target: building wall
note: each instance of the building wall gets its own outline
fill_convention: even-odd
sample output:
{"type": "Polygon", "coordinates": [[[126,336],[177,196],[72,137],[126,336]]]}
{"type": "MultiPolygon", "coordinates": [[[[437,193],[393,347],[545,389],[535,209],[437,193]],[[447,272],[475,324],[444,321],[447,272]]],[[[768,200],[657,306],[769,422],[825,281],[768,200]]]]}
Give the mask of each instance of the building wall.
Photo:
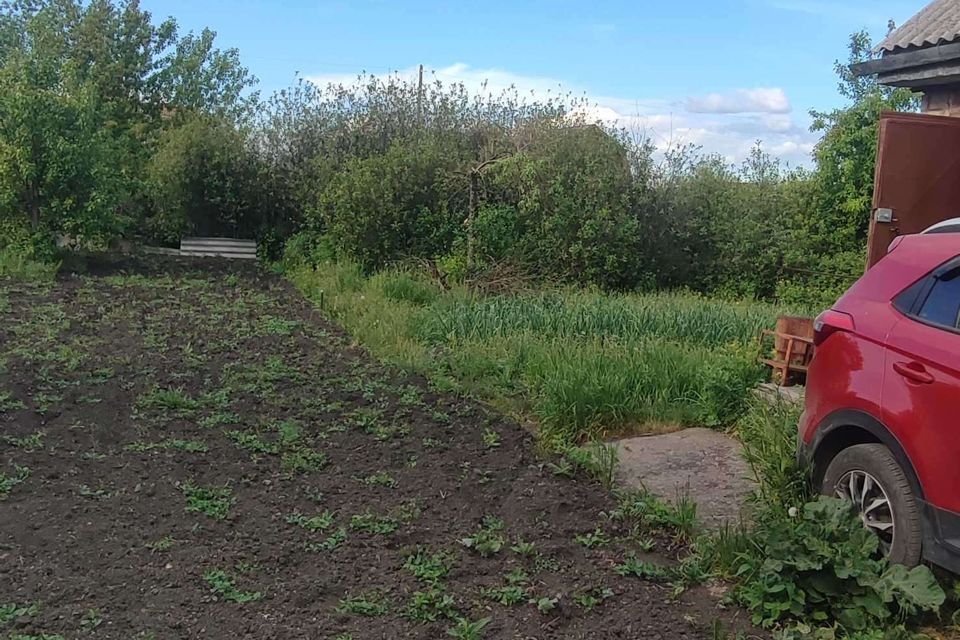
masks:
{"type": "Polygon", "coordinates": [[[946,86],[928,87],[925,91],[922,102],[922,112],[933,115],[939,115],[960,117],[960,85],[948,85],[946,86]]]}

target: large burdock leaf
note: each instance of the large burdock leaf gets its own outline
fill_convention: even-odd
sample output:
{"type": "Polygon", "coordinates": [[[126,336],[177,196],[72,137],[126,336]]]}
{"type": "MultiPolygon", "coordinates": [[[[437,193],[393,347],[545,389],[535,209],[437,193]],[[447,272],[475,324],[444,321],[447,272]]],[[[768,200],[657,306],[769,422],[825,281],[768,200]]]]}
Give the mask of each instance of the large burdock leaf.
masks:
{"type": "Polygon", "coordinates": [[[887,603],[896,601],[903,613],[907,615],[912,615],[919,611],[935,611],[944,603],[946,596],[943,590],[928,567],[922,565],[909,569],[901,565],[893,565],[886,570],[876,584],[875,589],[887,603]]]}

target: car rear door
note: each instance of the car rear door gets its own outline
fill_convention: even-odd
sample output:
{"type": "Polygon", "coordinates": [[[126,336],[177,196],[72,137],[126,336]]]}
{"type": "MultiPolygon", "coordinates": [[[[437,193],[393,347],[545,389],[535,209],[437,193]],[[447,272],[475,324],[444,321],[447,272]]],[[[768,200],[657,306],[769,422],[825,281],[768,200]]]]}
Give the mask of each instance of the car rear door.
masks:
{"type": "Polygon", "coordinates": [[[960,513],[960,259],[955,259],[935,271],[897,297],[893,304],[902,315],[887,337],[881,405],[884,421],[900,441],[914,466],[923,488],[925,499],[940,508],[960,513]]]}

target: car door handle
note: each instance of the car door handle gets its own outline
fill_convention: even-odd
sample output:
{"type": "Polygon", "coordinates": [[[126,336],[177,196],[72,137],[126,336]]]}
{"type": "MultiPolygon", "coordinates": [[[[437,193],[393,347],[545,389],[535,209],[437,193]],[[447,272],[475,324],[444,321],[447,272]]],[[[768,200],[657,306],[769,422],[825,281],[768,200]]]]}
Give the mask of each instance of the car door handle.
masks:
{"type": "Polygon", "coordinates": [[[930,384],[934,382],[934,376],[925,370],[922,364],[914,362],[895,362],[892,367],[897,373],[911,381],[922,384],[930,384]]]}

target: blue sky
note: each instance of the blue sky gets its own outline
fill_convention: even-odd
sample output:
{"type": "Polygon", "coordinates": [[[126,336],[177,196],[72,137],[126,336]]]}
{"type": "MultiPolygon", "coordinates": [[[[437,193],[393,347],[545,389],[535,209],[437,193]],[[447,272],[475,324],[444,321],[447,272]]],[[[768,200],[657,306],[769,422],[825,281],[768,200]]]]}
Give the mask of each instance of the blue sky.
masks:
{"type": "Polygon", "coordinates": [[[925,0],[694,0],[678,1],[620,0],[566,1],[562,0],[408,1],[366,0],[142,0],[142,6],[158,18],[173,15],[185,31],[208,26],[217,31],[220,47],[238,47],[244,62],[260,80],[260,90],[268,94],[293,82],[297,73],[321,83],[346,80],[360,72],[412,74],[421,62],[444,80],[459,80],[474,88],[485,78],[493,88],[511,84],[540,94],[557,87],[587,96],[596,106],[591,115],[634,127],[650,136],[660,146],[689,142],[738,162],[757,138],[763,140],[767,149],[793,164],[806,164],[815,136],[808,132],[810,108],[826,109],[839,104],[832,62],[845,57],[848,34],[865,27],[879,41],[890,18],[900,24],[923,6],[925,0]]]}

